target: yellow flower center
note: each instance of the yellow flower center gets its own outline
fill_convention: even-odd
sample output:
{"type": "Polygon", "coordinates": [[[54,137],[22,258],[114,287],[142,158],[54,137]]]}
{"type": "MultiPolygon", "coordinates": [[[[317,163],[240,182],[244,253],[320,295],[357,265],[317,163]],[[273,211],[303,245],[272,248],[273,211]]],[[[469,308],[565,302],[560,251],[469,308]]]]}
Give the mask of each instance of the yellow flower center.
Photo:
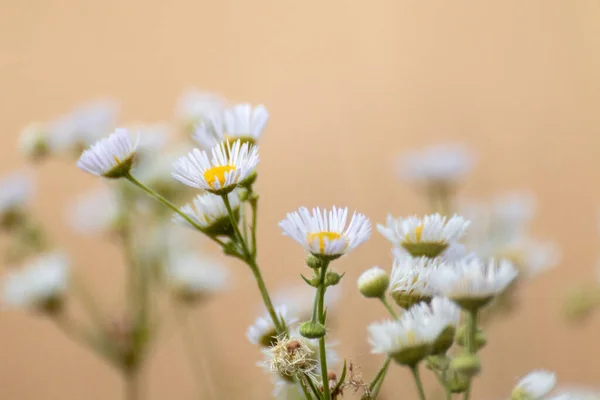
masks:
{"type": "Polygon", "coordinates": [[[324,232],[310,233],[307,236],[307,240],[311,243],[313,242],[315,238],[319,238],[319,244],[320,252],[323,253],[325,248],[325,240],[326,238],[329,242],[330,241],[336,240],[341,238],[341,234],[336,232],[332,232],[322,231],[324,232]]]}
{"type": "MultiPolygon", "coordinates": [[[[422,223],[421,225],[417,226],[415,230],[415,235],[416,239],[415,242],[419,242],[421,241],[422,233],[424,226],[422,223]]],[[[405,240],[410,241],[412,241],[408,232],[405,236],[405,240]]]]}
{"type": "Polygon", "coordinates": [[[409,330],[407,333],[407,340],[408,344],[412,345],[416,343],[416,334],[413,330],[409,330]]]}
{"type": "Polygon", "coordinates": [[[218,166],[208,169],[204,173],[204,177],[207,182],[211,188],[215,189],[215,182],[218,181],[219,183],[219,188],[222,188],[225,182],[226,173],[231,172],[236,170],[236,166],[232,165],[224,165],[222,166],[218,166]]]}

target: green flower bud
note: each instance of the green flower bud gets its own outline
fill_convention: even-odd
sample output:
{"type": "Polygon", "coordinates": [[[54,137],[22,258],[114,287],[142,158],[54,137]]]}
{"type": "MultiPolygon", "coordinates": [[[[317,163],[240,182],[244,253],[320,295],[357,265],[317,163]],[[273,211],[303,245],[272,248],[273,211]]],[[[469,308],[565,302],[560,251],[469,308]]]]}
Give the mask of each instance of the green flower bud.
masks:
{"type": "Polygon", "coordinates": [[[358,280],[358,289],[362,295],[368,298],[381,298],[387,290],[389,285],[389,278],[386,271],[378,267],[373,267],[362,274],[358,280]]]}
{"type": "Polygon", "coordinates": [[[407,252],[408,251],[413,257],[423,257],[434,258],[438,256],[448,247],[448,243],[436,242],[410,242],[406,241],[401,244],[407,252]]]}
{"type": "Polygon", "coordinates": [[[443,371],[447,369],[449,365],[450,359],[445,355],[435,355],[427,357],[427,363],[426,365],[428,369],[438,371],[443,371]]]}
{"type": "Polygon", "coordinates": [[[326,329],[323,325],[317,322],[308,321],[301,324],[299,330],[300,334],[304,337],[310,339],[317,339],[326,336],[326,329]]]}
{"type": "Polygon", "coordinates": [[[257,178],[257,173],[258,172],[254,171],[248,175],[244,180],[239,183],[239,185],[246,188],[250,188],[255,182],[257,178]]]}
{"type": "Polygon", "coordinates": [[[463,393],[468,389],[470,380],[469,378],[456,372],[452,371],[450,378],[448,380],[448,384],[452,393],[463,393]]]}
{"type": "Polygon", "coordinates": [[[306,265],[311,268],[315,269],[319,269],[320,268],[324,265],[322,259],[312,254],[308,254],[306,258],[306,265]]]}
{"type": "Polygon", "coordinates": [[[430,354],[431,347],[427,345],[417,345],[419,346],[409,347],[405,348],[395,353],[391,354],[391,357],[399,364],[411,367],[416,365],[426,357],[430,354]]]}
{"type": "Polygon", "coordinates": [[[338,284],[341,280],[343,276],[333,271],[329,271],[326,273],[325,282],[325,286],[334,286],[338,284]]]}
{"type": "Polygon", "coordinates": [[[450,364],[450,368],[455,371],[467,377],[471,377],[475,376],[480,373],[481,367],[479,358],[475,355],[469,353],[463,352],[453,359],[450,364]]]}
{"type": "MultiPolygon", "coordinates": [[[[466,347],[467,343],[468,328],[465,324],[459,327],[459,328],[456,334],[456,341],[458,345],[462,347],[466,347]]],[[[478,326],[475,336],[475,350],[478,351],[482,348],[487,344],[487,337],[485,333],[478,326]]]]}

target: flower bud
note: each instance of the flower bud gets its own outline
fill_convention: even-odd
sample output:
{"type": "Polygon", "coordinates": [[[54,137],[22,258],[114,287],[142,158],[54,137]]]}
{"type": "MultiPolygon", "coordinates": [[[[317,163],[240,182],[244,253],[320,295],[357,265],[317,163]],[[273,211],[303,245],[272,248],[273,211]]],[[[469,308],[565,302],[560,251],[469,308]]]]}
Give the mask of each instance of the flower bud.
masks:
{"type": "MultiPolygon", "coordinates": [[[[458,345],[462,347],[466,347],[467,341],[468,330],[466,325],[461,325],[456,334],[456,341],[458,345]]],[[[485,333],[478,326],[475,336],[475,350],[478,351],[486,345],[487,341],[487,337],[485,333]]]]}
{"type": "Polygon", "coordinates": [[[447,382],[452,393],[463,393],[468,389],[470,380],[465,376],[456,372],[452,371],[451,375],[447,382]]]}
{"type": "Polygon", "coordinates": [[[257,178],[257,173],[258,172],[254,171],[248,175],[244,180],[239,183],[239,185],[246,188],[250,188],[255,182],[257,178]]]}
{"type": "Polygon", "coordinates": [[[312,254],[308,254],[306,258],[306,265],[311,268],[316,269],[320,269],[323,265],[323,261],[318,257],[312,254]]]}
{"type": "Polygon", "coordinates": [[[325,282],[325,286],[334,286],[338,284],[341,280],[343,276],[333,271],[329,271],[326,273],[325,282]]]}
{"type": "Polygon", "coordinates": [[[481,367],[479,359],[476,355],[464,352],[453,359],[450,364],[450,368],[455,371],[467,377],[472,377],[477,375],[480,371],[481,367]]]}
{"type": "Polygon", "coordinates": [[[308,321],[301,324],[299,330],[300,334],[304,337],[310,339],[317,339],[325,336],[326,332],[326,328],[318,322],[308,321]]]}
{"type": "Polygon", "coordinates": [[[386,271],[376,266],[364,272],[358,279],[358,289],[362,295],[368,298],[381,298],[385,293],[389,285],[389,278],[386,271]]]}

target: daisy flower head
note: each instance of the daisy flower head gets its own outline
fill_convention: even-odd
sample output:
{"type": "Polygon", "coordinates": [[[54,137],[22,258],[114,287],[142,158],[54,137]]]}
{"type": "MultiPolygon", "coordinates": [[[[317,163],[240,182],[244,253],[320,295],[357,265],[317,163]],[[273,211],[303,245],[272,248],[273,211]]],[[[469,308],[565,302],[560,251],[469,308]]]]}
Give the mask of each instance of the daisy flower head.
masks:
{"type": "Polygon", "coordinates": [[[408,255],[395,258],[392,270],[389,287],[391,296],[400,307],[407,309],[416,304],[423,301],[429,301],[436,293],[431,286],[430,282],[431,278],[443,263],[438,259],[431,259],[424,257],[415,258],[408,255]]]}
{"type": "Polygon", "coordinates": [[[510,262],[503,260],[497,262],[493,259],[486,262],[480,259],[474,258],[469,260],[465,260],[441,267],[431,278],[430,283],[433,289],[438,293],[451,299],[465,310],[474,311],[484,306],[496,296],[503,292],[514,280],[519,273],[510,262]]]}
{"type": "Polygon", "coordinates": [[[369,338],[373,353],[387,354],[400,364],[410,366],[414,366],[430,353],[433,345],[441,334],[446,326],[444,319],[432,314],[426,306],[420,307],[415,306],[405,312],[399,320],[392,321],[390,320],[372,324],[368,326],[369,338]]]}
{"type": "Polygon", "coordinates": [[[121,219],[117,196],[116,192],[104,186],[101,186],[78,196],[68,209],[69,216],[69,221],[74,230],[80,233],[90,235],[101,233],[110,233],[118,231],[121,219]]]}
{"type": "Polygon", "coordinates": [[[4,228],[9,229],[22,221],[24,208],[33,195],[34,191],[34,182],[32,177],[26,172],[21,171],[11,173],[5,176],[0,179],[0,225],[4,228]]]}
{"type": "MultiPolygon", "coordinates": [[[[269,347],[273,345],[277,342],[277,333],[276,328],[269,314],[265,314],[265,315],[258,317],[252,325],[248,329],[246,333],[247,338],[252,344],[259,345],[263,347],[269,347]]],[[[290,316],[286,306],[277,306],[275,311],[281,321],[288,327],[297,322],[295,317],[290,316]]]]}
{"type": "MultiPolygon", "coordinates": [[[[225,235],[229,235],[233,234],[233,227],[229,216],[228,211],[222,198],[211,193],[203,193],[196,196],[192,201],[181,208],[181,212],[188,217],[207,234],[211,236],[225,235]]],[[[236,190],[227,194],[230,205],[234,215],[238,216],[240,204],[240,199],[238,191],[236,190]]],[[[173,218],[175,222],[195,229],[190,223],[179,214],[175,214],[173,218]]]]}
{"type": "Polygon", "coordinates": [[[4,302],[10,306],[29,308],[47,312],[53,312],[58,310],[62,306],[63,296],[67,288],[68,282],[68,261],[64,255],[57,253],[52,253],[43,255],[29,262],[21,268],[15,270],[11,270],[5,278],[3,286],[3,294],[4,302]]]}
{"type": "Polygon", "coordinates": [[[109,136],[100,140],[83,152],[77,163],[79,168],[91,174],[108,178],[120,178],[126,176],[129,172],[133,164],[139,139],[133,141],[131,135],[127,129],[118,128],[109,136]]]}
{"type": "Polygon", "coordinates": [[[520,380],[511,393],[511,400],[541,400],[553,389],[556,383],[556,377],[553,372],[542,370],[535,370],[524,377],[520,380]]]}
{"type": "Polygon", "coordinates": [[[263,351],[267,358],[265,364],[269,367],[270,371],[276,373],[282,377],[291,379],[300,374],[306,374],[312,377],[316,376],[316,371],[318,364],[318,354],[308,343],[307,339],[300,337],[288,337],[283,336],[275,338],[275,342],[268,348],[263,351]]]}
{"type": "Polygon", "coordinates": [[[269,118],[269,114],[267,110],[263,105],[253,106],[250,104],[239,104],[212,114],[197,125],[193,138],[204,148],[210,148],[224,141],[232,141],[240,140],[244,143],[256,144],[264,129],[269,118]]]}
{"type": "Polygon", "coordinates": [[[221,291],[226,285],[228,276],[227,271],[215,261],[208,259],[202,258],[192,253],[184,253],[170,258],[166,271],[169,284],[175,297],[186,303],[195,304],[199,301],[207,298],[221,291]]]}
{"type": "Polygon", "coordinates": [[[472,169],[475,163],[475,154],[471,149],[464,145],[458,144],[452,145],[442,145],[434,146],[418,151],[414,151],[402,156],[400,170],[403,177],[420,184],[447,185],[455,183],[466,176],[472,169]]]}
{"type": "Polygon", "coordinates": [[[334,206],[331,210],[315,208],[310,212],[307,208],[303,207],[298,210],[287,214],[285,219],[279,223],[284,235],[291,237],[299,243],[314,256],[333,260],[350,251],[367,240],[371,233],[371,225],[367,217],[362,214],[354,212],[347,226],[348,208],[338,208],[334,206]]]}
{"type": "Polygon", "coordinates": [[[453,302],[446,298],[437,296],[433,298],[429,304],[425,303],[414,306],[417,307],[425,307],[424,313],[429,312],[432,318],[438,318],[442,320],[444,324],[444,329],[432,346],[432,354],[445,354],[453,344],[457,328],[460,321],[460,308],[453,302]]]}
{"type": "Polygon", "coordinates": [[[31,161],[40,161],[49,155],[50,151],[48,142],[47,127],[43,124],[35,122],[27,125],[21,132],[19,138],[19,149],[21,153],[31,161]]]}
{"type": "Polygon", "coordinates": [[[459,216],[455,215],[450,218],[437,213],[420,218],[416,216],[405,218],[395,218],[390,215],[387,218],[386,225],[379,224],[377,228],[382,235],[396,246],[401,246],[414,257],[424,256],[432,258],[437,256],[447,249],[450,244],[460,239],[466,232],[470,222],[459,216]]]}
{"type": "Polygon", "coordinates": [[[228,141],[222,142],[211,149],[210,159],[207,152],[195,149],[186,156],[179,158],[174,164],[173,177],[186,185],[205,190],[218,195],[223,195],[233,190],[254,172],[259,161],[258,148],[239,140],[232,144],[228,141]]]}

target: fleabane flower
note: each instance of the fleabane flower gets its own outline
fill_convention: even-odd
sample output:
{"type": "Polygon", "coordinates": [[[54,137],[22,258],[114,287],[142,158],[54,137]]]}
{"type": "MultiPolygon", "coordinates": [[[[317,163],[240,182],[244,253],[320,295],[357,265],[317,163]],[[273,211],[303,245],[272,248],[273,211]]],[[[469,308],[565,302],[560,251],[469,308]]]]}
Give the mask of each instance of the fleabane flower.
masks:
{"type": "Polygon", "coordinates": [[[3,177],[0,181],[0,225],[8,230],[13,227],[21,221],[26,204],[32,196],[34,191],[34,185],[33,178],[25,172],[14,172],[3,177]]]}
{"type": "Polygon", "coordinates": [[[215,194],[222,195],[230,192],[254,171],[259,161],[258,148],[239,140],[234,143],[222,142],[211,149],[210,159],[207,152],[195,148],[186,156],[179,158],[174,164],[173,177],[188,186],[206,190],[215,194]]]}
{"type": "MultiPolygon", "coordinates": [[[[222,198],[211,193],[204,193],[196,196],[192,201],[181,208],[181,212],[186,215],[207,234],[212,236],[223,235],[229,235],[233,233],[233,227],[226,207],[222,198]]],[[[240,205],[240,199],[237,190],[227,194],[232,211],[237,215],[240,205]]],[[[180,215],[175,214],[174,221],[189,227],[195,228],[180,215]]]]}
{"type": "Polygon", "coordinates": [[[455,215],[449,218],[436,213],[422,218],[415,216],[404,218],[395,218],[388,214],[386,225],[379,224],[377,228],[382,235],[396,246],[401,246],[414,257],[425,256],[434,258],[439,255],[452,243],[460,239],[466,232],[469,226],[470,222],[459,216],[455,215]]]}
{"type": "Polygon", "coordinates": [[[447,325],[445,319],[437,314],[433,315],[426,304],[421,307],[415,306],[405,312],[399,320],[392,321],[390,320],[372,324],[368,326],[369,338],[373,353],[386,354],[400,364],[413,367],[424,358],[431,353],[432,347],[447,325]]]}
{"type": "Polygon", "coordinates": [[[226,100],[217,94],[190,88],[181,95],[178,101],[176,113],[179,119],[185,127],[186,131],[191,132],[194,130],[194,126],[202,121],[210,115],[220,112],[226,106],[226,100]]]}
{"type": "Polygon", "coordinates": [[[511,393],[511,400],[541,400],[553,389],[556,383],[556,379],[555,374],[549,371],[541,370],[537,370],[530,373],[520,380],[511,393]]]}
{"type": "Polygon", "coordinates": [[[315,371],[318,364],[318,354],[308,343],[307,339],[300,337],[283,337],[277,337],[275,342],[267,349],[263,350],[267,357],[266,363],[271,371],[283,377],[288,377],[292,379],[299,374],[306,374],[312,377],[316,375],[315,371]]]}
{"type": "Polygon", "coordinates": [[[227,282],[227,271],[215,261],[203,258],[191,253],[179,254],[169,258],[169,262],[166,268],[168,282],[175,297],[186,303],[194,304],[215,294],[222,290],[225,286],[227,282]]]}
{"type": "Polygon", "coordinates": [[[100,140],[83,152],[77,163],[79,168],[91,174],[108,178],[119,178],[128,174],[133,164],[139,139],[133,141],[128,130],[120,128],[106,138],[100,140]]]}
{"type": "MultiPolygon", "coordinates": [[[[269,314],[268,313],[263,316],[257,318],[253,324],[248,329],[246,333],[247,338],[252,344],[259,345],[263,347],[271,347],[277,340],[277,333],[276,328],[269,314]]],[[[288,327],[298,320],[294,317],[290,316],[286,306],[280,306],[275,309],[275,311],[281,321],[288,327]]]]}
{"type": "Polygon", "coordinates": [[[57,253],[53,253],[40,256],[18,269],[10,270],[4,280],[3,289],[3,295],[4,301],[8,306],[22,307],[47,312],[55,312],[61,308],[63,297],[68,285],[68,261],[64,255],[57,253]]]}
{"type": "Polygon", "coordinates": [[[417,307],[427,307],[424,311],[425,313],[429,312],[432,318],[437,318],[443,321],[444,327],[443,331],[438,337],[432,346],[431,354],[445,354],[453,344],[457,328],[460,321],[460,308],[452,301],[446,298],[437,296],[433,298],[429,304],[425,303],[414,306],[417,307]]]}
{"type": "Polygon", "coordinates": [[[420,184],[437,185],[447,185],[454,184],[469,173],[475,163],[475,155],[471,149],[464,145],[459,144],[436,145],[419,151],[410,152],[401,158],[400,172],[402,176],[420,184]]]}
{"type": "Polygon", "coordinates": [[[513,281],[519,273],[510,262],[503,260],[498,262],[491,260],[486,262],[474,257],[473,259],[460,261],[453,264],[440,267],[435,274],[431,276],[430,283],[433,289],[438,293],[451,299],[463,308],[472,311],[481,308],[497,295],[503,292],[513,281]]]}
{"type": "Polygon", "coordinates": [[[430,259],[426,257],[421,257],[415,258],[408,255],[405,255],[395,258],[392,270],[389,287],[391,296],[400,307],[407,309],[416,304],[423,301],[429,301],[436,293],[430,283],[431,277],[443,263],[440,259],[430,259]]]}
{"type": "Polygon", "coordinates": [[[117,231],[120,227],[120,215],[117,197],[115,192],[106,187],[102,186],[78,196],[69,208],[69,221],[74,230],[84,234],[111,233],[117,231]]]}
{"type": "Polygon", "coordinates": [[[371,225],[367,217],[359,213],[354,213],[347,226],[348,208],[338,208],[334,206],[331,210],[315,208],[310,212],[307,208],[303,207],[296,211],[287,214],[285,219],[278,223],[285,235],[291,237],[303,246],[307,251],[316,256],[334,259],[350,251],[367,240],[370,236],[371,230],[371,225]]]}
{"type": "Polygon", "coordinates": [[[47,127],[43,124],[34,122],[29,124],[24,128],[19,137],[19,149],[22,154],[30,160],[34,161],[38,161],[45,158],[50,152],[47,134],[47,127]]]}
{"type": "Polygon", "coordinates": [[[232,141],[240,140],[245,143],[255,144],[262,133],[269,118],[269,114],[267,110],[263,105],[253,106],[250,104],[240,104],[225,109],[221,112],[213,113],[207,118],[203,120],[197,125],[193,138],[204,148],[210,148],[224,141],[232,141]]]}

